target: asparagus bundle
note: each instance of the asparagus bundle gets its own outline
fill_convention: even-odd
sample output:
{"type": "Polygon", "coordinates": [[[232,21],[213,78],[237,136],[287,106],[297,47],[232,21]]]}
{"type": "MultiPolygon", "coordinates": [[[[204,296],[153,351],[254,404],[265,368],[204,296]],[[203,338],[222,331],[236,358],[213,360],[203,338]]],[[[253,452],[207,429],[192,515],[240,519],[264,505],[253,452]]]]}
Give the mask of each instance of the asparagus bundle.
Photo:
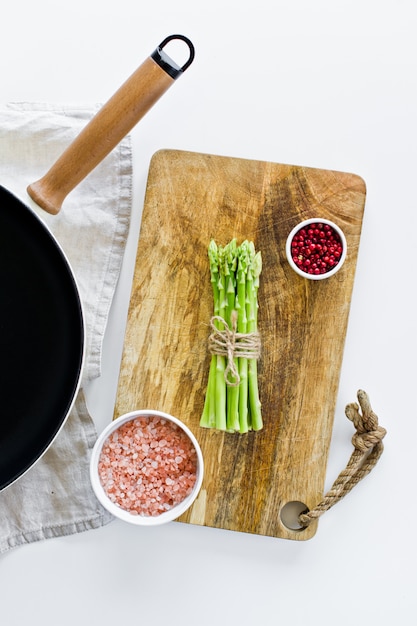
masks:
{"type": "Polygon", "coordinates": [[[257,359],[259,355],[259,338],[257,324],[259,278],[262,268],[261,252],[256,252],[253,242],[245,241],[238,246],[235,238],[223,247],[211,240],[208,251],[214,307],[210,348],[212,353],[205,402],[199,426],[231,432],[246,433],[250,430],[259,430],[263,427],[258,387],[257,359]]]}

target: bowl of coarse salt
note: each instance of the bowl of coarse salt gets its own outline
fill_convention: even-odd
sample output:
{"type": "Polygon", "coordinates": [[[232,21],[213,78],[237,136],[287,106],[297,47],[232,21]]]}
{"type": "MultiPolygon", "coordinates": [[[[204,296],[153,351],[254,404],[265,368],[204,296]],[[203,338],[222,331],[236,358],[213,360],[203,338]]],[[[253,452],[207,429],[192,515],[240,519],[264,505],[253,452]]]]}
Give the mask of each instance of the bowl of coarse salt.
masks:
{"type": "Polygon", "coordinates": [[[312,280],[321,280],[331,277],[340,270],[344,263],[347,252],[347,245],[345,235],[339,226],[330,220],[319,218],[312,218],[303,221],[295,226],[288,235],[286,242],[286,254],[289,264],[296,273],[305,278],[312,280]]]}
{"type": "Polygon", "coordinates": [[[203,478],[204,468],[202,452],[195,437],[188,427],[177,418],[161,411],[151,410],[135,410],[112,421],[100,434],[93,449],[90,464],[90,478],[95,495],[103,506],[116,517],[127,522],[142,526],[154,526],[169,522],[179,517],[192,505],[200,490],[203,478]]]}

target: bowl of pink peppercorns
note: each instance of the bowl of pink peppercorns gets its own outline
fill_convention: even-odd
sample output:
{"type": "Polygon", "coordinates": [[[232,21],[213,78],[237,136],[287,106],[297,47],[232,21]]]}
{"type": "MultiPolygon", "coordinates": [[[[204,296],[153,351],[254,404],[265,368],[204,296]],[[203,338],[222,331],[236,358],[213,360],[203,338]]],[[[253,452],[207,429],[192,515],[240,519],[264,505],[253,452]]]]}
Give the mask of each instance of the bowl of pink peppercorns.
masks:
{"type": "Polygon", "coordinates": [[[313,280],[320,280],[328,278],[340,270],[346,258],[347,248],[346,238],[342,230],[332,221],[321,218],[312,218],[303,221],[295,226],[288,235],[286,243],[286,254],[289,264],[298,275],[313,280]]]}
{"type": "Polygon", "coordinates": [[[170,522],[184,513],[194,502],[201,488],[204,469],[202,453],[199,444],[190,429],[177,418],[161,411],[151,410],[138,410],[126,414],[114,420],[102,432],[98,438],[93,449],[90,464],[90,479],[96,497],[105,508],[116,517],[124,521],[141,526],[153,526],[170,522]]]}

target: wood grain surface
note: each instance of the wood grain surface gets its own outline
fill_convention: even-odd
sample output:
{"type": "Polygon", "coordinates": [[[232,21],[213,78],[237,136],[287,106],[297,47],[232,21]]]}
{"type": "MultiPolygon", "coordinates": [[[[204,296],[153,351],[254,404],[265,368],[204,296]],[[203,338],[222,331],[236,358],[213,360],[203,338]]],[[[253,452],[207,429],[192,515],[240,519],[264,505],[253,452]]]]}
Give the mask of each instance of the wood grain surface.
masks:
{"type": "Polygon", "coordinates": [[[179,519],[183,522],[297,540],[310,539],[316,533],[316,522],[304,530],[288,528],[281,519],[282,507],[289,502],[301,502],[311,509],[323,496],[326,470],[366,194],[365,182],[357,175],[333,171],[172,150],[161,150],[153,156],[150,166],[114,416],[139,408],[153,408],[169,412],[184,421],[196,436],[202,448],[206,471],[200,495],[190,510],[179,519]],[[210,360],[206,344],[213,307],[207,252],[211,238],[224,245],[232,238],[253,240],[263,259],[259,299],[259,329],[262,340],[262,353],[259,362],[259,383],[264,429],[244,435],[221,432],[200,428],[199,422],[203,406],[210,360]],[[301,220],[313,217],[331,219],[345,231],[348,247],[347,259],[338,274],[323,281],[309,281],[297,275],[289,266],[284,255],[287,234],[301,220]]]}

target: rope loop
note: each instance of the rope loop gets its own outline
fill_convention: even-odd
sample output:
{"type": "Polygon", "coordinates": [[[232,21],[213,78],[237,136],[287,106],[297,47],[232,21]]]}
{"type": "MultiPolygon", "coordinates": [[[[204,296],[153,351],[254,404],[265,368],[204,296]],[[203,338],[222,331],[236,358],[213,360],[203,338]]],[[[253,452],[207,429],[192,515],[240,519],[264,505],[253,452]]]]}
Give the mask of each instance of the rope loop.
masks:
{"type": "Polygon", "coordinates": [[[384,447],[382,441],[386,434],[386,430],[378,424],[378,419],[370,404],[369,398],[365,391],[359,390],[357,394],[359,404],[353,403],[346,406],[345,414],[352,422],[356,430],[352,438],[354,450],[345,469],[339,475],[328,492],[320,503],[311,510],[302,513],[298,519],[302,528],[306,528],[311,522],[317,519],[349,493],[357,483],[361,481],[375,466],[383,452],[384,447]]]}
{"type": "Polygon", "coordinates": [[[380,426],[377,430],[364,433],[355,433],[352,438],[352,443],[355,448],[356,449],[364,453],[371,449],[375,446],[379,444],[386,433],[385,429],[380,426]]]}

